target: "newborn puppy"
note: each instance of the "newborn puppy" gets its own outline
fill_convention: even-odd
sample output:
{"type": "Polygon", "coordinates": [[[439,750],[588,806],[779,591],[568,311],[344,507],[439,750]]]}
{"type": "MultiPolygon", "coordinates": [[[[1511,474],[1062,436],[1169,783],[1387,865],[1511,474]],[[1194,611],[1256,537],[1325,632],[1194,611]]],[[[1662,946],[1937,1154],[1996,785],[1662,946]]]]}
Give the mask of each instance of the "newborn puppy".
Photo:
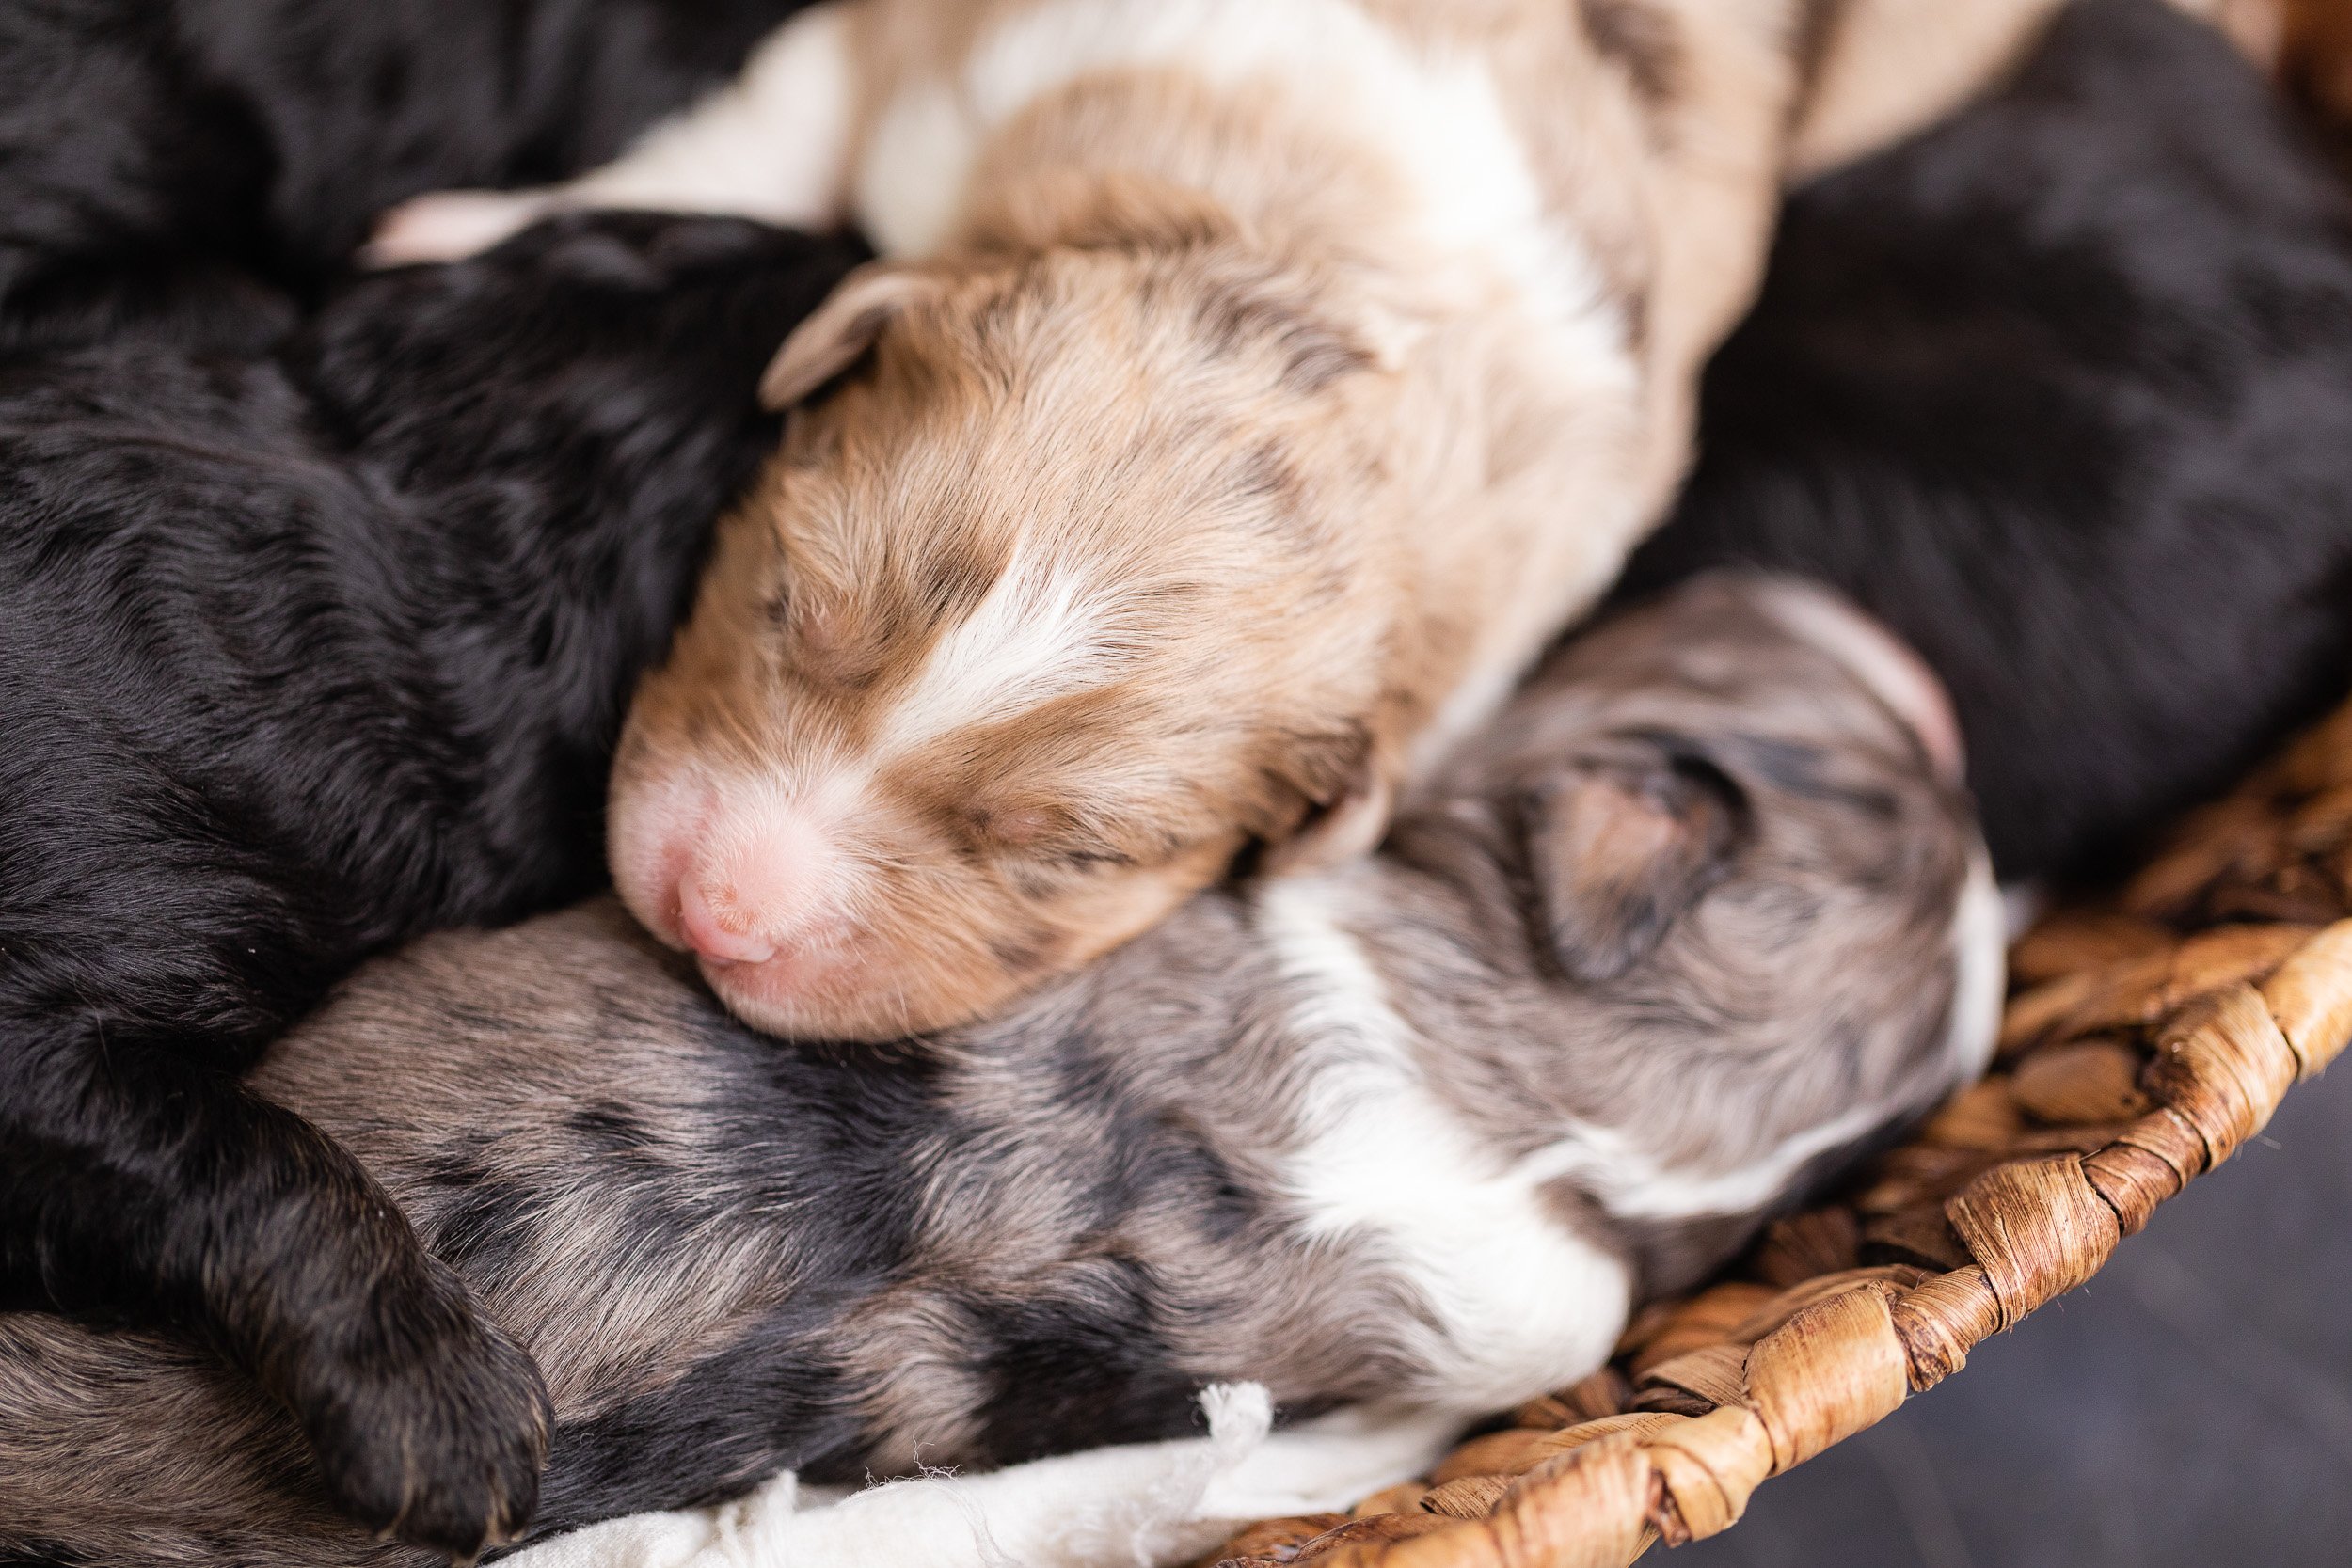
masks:
{"type": "MultiPolygon", "coordinates": [[[[781,30],[732,88],[653,133],[624,160],[555,190],[427,197],[391,214],[376,241],[380,260],[451,255],[564,205],[721,208],[815,224],[853,217],[886,253],[783,345],[765,385],[773,404],[834,388],[797,417],[755,495],[727,521],[693,618],[634,706],[612,784],[612,859],[622,897],[746,1020],[773,1031],[880,1039],[965,1020],[1146,928],[1249,849],[1288,869],[1339,861],[1376,840],[1394,797],[1491,711],[1541,647],[1606,586],[1680,475],[1698,363],[1750,299],[1794,127],[1860,135],[1840,100],[1885,59],[1864,48],[1850,65],[1831,8],[1783,0],[836,0],[781,30]]],[[[1948,27],[1895,6],[1948,46],[1904,62],[1929,109],[1984,65],[1998,27],[1948,27]]],[[[2036,7],[1998,0],[1996,24],[2036,7]]]]}
{"type": "Polygon", "coordinates": [[[371,1527],[461,1553],[519,1527],[531,1511],[547,1407],[537,1374],[349,1154],[312,1125],[236,1081],[272,1038],[362,958],[430,928],[514,919],[598,886],[604,773],[628,688],[685,607],[713,519],[776,436],[750,395],[765,351],[855,260],[850,248],[726,221],[633,219],[552,228],[471,266],[369,281],[331,303],[297,338],[245,355],[145,338],[0,363],[0,1304],[186,1332],[294,1412],[331,1497],[371,1527]]]}
{"type": "Polygon", "coordinates": [[[199,323],[235,312],[260,278],[307,293],[341,267],[384,205],[437,184],[557,179],[612,156],[631,135],[736,70],[755,40],[798,7],[792,0],[46,0],[0,7],[0,347],[101,340],[128,322],[199,323]]]}
{"type": "MultiPolygon", "coordinates": [[[[1735,1249],[1761,1217],[1982,1067],[2002,991],[1999,910],[1950,765],[1948,715],[1911,657],[1852,612],[1805,589],[1718,580],[1693,585],[1577,641],[1438,778],[1375,860],[1201,895],[1153,932],[992,1022],[882,1049],[775,1042],[735,1022],[615,907],[601,903],[499,933],[436,936],[364,973],[277,1049],[251,1082],[351,1148],[547,1372],[557,1413],[541,1528],[724,1497],[784,1465],[835,1481],[1189,1433],[1202,1383],[1262,1378],[1294,1414],[1355,1402],[1483,1414],[1579,1376],[1605,1356],[1635,1299],[1687,1283],[1735,1249]]],[[[298,1442],[268,1404],[164,1342],[0,1316],[0,1556],[73,1563],[409,1563],[322,1510],[298,1442]]]]}
{"type": "Polygon", "coordinates": [[[2098,872],[2187,804],[2225,786],[2287,733],[2342,697],[2352,662],[2352,254],[2344,193],[2250,71],[2217,37],[2151,0],[2076,0],[2007,85],[1942,128],[1800,192],[1789,204],[1761,301],[1707,372],[1699,467],[1675,516],[1633,557],[1629,594],[1730,561],[1808,574],[1851,594],[1918,648],[1952,690],[1994,863],[2004,880],[2098,872]]]}

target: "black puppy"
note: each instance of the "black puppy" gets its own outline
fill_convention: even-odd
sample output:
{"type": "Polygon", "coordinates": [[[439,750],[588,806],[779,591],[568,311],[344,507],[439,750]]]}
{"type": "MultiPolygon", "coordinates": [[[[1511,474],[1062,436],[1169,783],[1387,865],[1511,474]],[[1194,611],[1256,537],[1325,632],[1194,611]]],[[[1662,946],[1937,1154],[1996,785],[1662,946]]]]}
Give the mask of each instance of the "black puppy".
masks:
{"type": "Polygon", "coordinates": [[[2157,0],[2076,0],[2010,84],[1936,131],[1807,187],[1790,201],[1760,306],[1720,354],[1704,383],[1702,459],[1677,514],[1629,567],[1628,593],[1732,561],[1810,574],[1841,589],[1911,640],[1951,689],[1992,851],[2004,880],[2096,872],[2183,806],[2225,785],[2286,731],[2344,693],[2352,666],[2352,265],[2342,187],[2224,40],[2157,0]]]}
{"type": "Polygon", "coordinates": [[[367,1524],[458,1553],[517,1530],[533,1507],[547,1403],[532,1360],[490,1326],[361,1166],[308,1123],[239,1087],[235,1075],[360,958],[432,927],[506,921],[597,886],[607,756],[631,684],[688,602],[711,521],[776,440],[753,390],[772,348],[857,258],[851,246],[728,221],[634,217],[547,227],[477,263],[364,280],[273,353],[196,351],[143,338],[0,364],[0,1304],[197,1332],[298,1415],[336,1501],[367,1524]]]}
{"type": "Polygon", "coordinates": [[[606,162],[644,127],[730,76],[759,39],[806,0],[17,0],[0,7],[0,343],[91,339],[129,316],[181,322],[237,313],[254,273],[307,292],[339,267],[386,206],[421,191],[458,184],[534,183],[606,162]]]}

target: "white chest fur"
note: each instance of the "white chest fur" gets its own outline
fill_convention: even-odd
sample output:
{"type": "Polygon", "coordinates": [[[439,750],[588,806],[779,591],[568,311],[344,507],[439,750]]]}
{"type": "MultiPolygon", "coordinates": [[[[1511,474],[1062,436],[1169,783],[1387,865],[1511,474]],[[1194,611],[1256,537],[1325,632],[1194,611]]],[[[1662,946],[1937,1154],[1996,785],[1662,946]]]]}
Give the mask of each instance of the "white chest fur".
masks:
{"type": "Polygon", "coordinates": [[[1501,1408],[1583,1374],[1606,1356],[1629,1310],[1631,1280],[1624,1260],[1570,1229],[1538,1189],[1549,1172],[1502,1156],[1445,1110],[1422,1079],[1407,1025],[1388,1003],[1378,975],[1333,913],[1347,903],[1347,873],[1270,881],[1259,895],[1260,926],[1302,999],[1292,1020],[1309,1053],[1298,1117],[1300,1142],[1288,1180],[1297,1223],[1309,1236],[1371,1244],[1425,1306],[1426,1318],[1405,1325],[1406,1354],[1421,1370],[1421,1386],[1398,1390],[1400,1397],[1470,1412],[1501,1408]]]}

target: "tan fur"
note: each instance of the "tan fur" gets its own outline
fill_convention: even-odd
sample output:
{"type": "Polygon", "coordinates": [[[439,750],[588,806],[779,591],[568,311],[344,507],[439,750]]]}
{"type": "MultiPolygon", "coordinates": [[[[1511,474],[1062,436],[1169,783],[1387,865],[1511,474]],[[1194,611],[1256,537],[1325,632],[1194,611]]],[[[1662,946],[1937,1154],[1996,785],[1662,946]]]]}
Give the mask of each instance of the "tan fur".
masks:
{"type": "MultiPolygon", "coordinates": [[[[1310,0],[1268,0],[1201,24],[1203,0],[1074,11],[1062,0],[843,0],[801,37],[845,38],[850,80],[839,189],[799,198],[866,220],[893,254],[793,335],[768,381],[779,404],[847,378],[801,413],[755,494],[722,525],[717,560],[669,664],[646,681],[632,713],[612,794],[615,879],[633,911],[663,939],[702,949],[710,981],[744,1018],[772,1031],[878,1037],[964,1020],[1136,934],[1257,841],[1285,871],[1359,853],[1444,749],[1486,717],[1547,640],[1585,609],[1667,501],[1690,454],[1698,369],[1753,296],[1784,178],[1915,129],[2005,65],[2056,0],[1362,0],[1327,12],[1332,79],[1296,35],[1248,53],[1310,0]],[[1099,599],[1074,689],[933,724],[919,746],[897,735],[932,664],[1001,578],[1043,562],[1099,599]],[[1194,24],[1182,45],[1136,52],[1133,40],[1171,17],[1194,24]],[[1075,46],[1095,27],[1124,28],[1114,59],[1075,46]],[[1533,186],[1521,204],[1496,182],[1515,159],[1533,186]],[[1449,166],[1416,174],[1416,149],[1441,148],[1449,166]],[[801,878],[797,845],[831,861],[801,878]],[[1015,51],[1002,38],[1047,15],[1015,51]]],[[[718,114],[580,183],[569,199],[643,198],[743,147],[718,114]]],[[[2180,0],[2192,8],[2240,9],[2270,0],[2180,0]]]]}
{"type": "MultiPolygon", "coordinates": [[[[1364,8],[1420,55],[1462,55],[1486,68],[1558,226],[1593,258],[1630,351],[1613,388],[1531,326],[1507,277],[1466,264],[1421,228],[1395,168],[1303,94],[1230,94],[1181,68],[1103,71],[1037,98],[983,143],[958,217],[931,255],[887,264],[886,308],[811,324],[779,359],[775,390],[797,394],[873,341],[872,369],[802,415],[758,493],[723,526],[718,562],[671,661],[641,691],[613,787],[617,864],[633,907],[660,931],[674,918],[627,870],[640,785],[684,765],[732,779],[831,748],[859,754],[957,613],[942,578],[980,593],[1019,548],[1041,549],[1120,589],[1132,669],[1112,685],[965,729],[882,767],[867,798],[870,834],[888,847],[867,868],[856,977],[834,991],[763,992],[755,967],[711,974],[745,1018],[782,1030],[878,1035],[966,1018],[1135,934],[1219,871],[1244,845],[1323,829],[1333,851],[1360,848],[1445,735],[1475,721],[1550,633],[1595,596],[1681,471],[1696,367],[1755,287],[1794,83],[1785,0],[1662,5],[1678,60],[1674,100],[1645,104],[1623,67],[1597,55],[1568,5],[1374,2],[1364,8]],[[990,832],[1007,816],[1088,857],[1078,873],[990,832]]],[[[946,71],[1020,5],[877,0],[853,8],[864,149],[880,108],[903,83],[946,71]]]]}

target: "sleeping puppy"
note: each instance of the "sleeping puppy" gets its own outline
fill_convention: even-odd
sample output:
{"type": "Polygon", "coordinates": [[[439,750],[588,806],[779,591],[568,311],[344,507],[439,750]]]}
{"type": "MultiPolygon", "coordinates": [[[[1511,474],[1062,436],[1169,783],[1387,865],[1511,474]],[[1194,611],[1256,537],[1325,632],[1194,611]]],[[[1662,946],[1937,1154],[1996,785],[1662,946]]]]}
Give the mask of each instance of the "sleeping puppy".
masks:
{"type": "MultiPolygon", "coordinates": [[[[880,1049],[772,1041],[731,1021],[675,958],[605,902],[498,933],[436,936],[366,971],[278,1047],[250,1082],[348,1146],[546,1371],[557,1414],[541,1527],[723,1497],[785,1465],[834,1481],[929,1465],[980,1465],[1192,1431],[1200,1384],[1261,1378],[1294,1414],[1358,1402],[1479,1415],[1579,1376],[1607,1354],[1633,1301],[1711,1269],[1772,1210],[1982,1067],[2002,990],[1998,905],[1955,777],[1949,716],[1913,659],[1851,610],[1803,588],[1722,580],[1691,585],[1575,642],[1437,780],[1376,860],[1201,895],[1157,930],[990,1022],[880,1049]]],[[[72,1563],[410,1563],[323,1510],[300,1443],[267,1402],[166,1342],[0,1316],[0,1555],[72,1563]]]]}
{"type": "Polygon", "coordinates": [[[584,895],[602,881],[599,806],[628,689],[686,608],[712,520],[776,437],[751,397],[765,352],[856,260],[850,248],[727,221],[632,218],[551,228],[481,263],[358,285],[287,341],[195,351],[153,336],[0,364],[0,1304],[184,1333],[292,1412],[331,1497],[370,1527],[469,1554],[529,1516],[544,1436],[544,1392],[527,1354],[485,1319],[351,1155],[305,1119],[236,1081],[272,1038],[362,958],[433,927],[509,920],[584,895]]]}
{"type": "Polygon", "coordinates": [[[781,349],[764,385],[771,404],[834,389],[797,417],[754,497],[726,522],[692,619],[635,705],[612,784],[611,856],[622,897],[748,1022],[779,1032],[880,1039],[967,1019],[1146,928],[1248,851],[1289,869],[1335,863],[1375,840],[1396,796],[1499,704],[1534,654],[1609,582],[1681,474],[1698,363],[1750,299],[1795,125],[1814,155],[1938,109],[1993,61],[2032,0],[1994,0],[1954,24],[1908,0],[1832,8],[1793,0],[836,0],[782,29],[738,82],[605,168],[554,190],[425,197],[391,214],[375,243],[385,261],[459,253],[548,211],[583,204],[718,208],[813,224],[855,218],[890,259],[852,280],[781,349]],[[1848,107],[1836,85],[1889,64],[1909,70],[1910,100],[1848,107]],[[1899,53],[1905,24],[1936,46],[1899,53]]]}
{"type": "Polygon", "coordinates": [[[0,7],[0,347],[100,341],[130,321],[198,328],[238,314],[261,283],[310,294],[341,268],[382,207],[417,192],[453,183],[558,179],[612,157],[632,135],[735,71],[756,40],[799,7],[794,0],[49,0],[0,7]]]}
{"type": "Polygon", "coordinates": [[[2005,87],[1916,141],[1812,185],[1791,200],[1760,303],[1707,372],[1699,467],[1674,518],[1635,555],[1626,580],[1632,594],[1728,561],[1812,575],[1851,595],[1917,647],[1951,689],[1995,866],[2005,880],[2100,872],[2183,807],[2226,785],[2285,734],[2342,697],[2352,662],[2352,247],[2345,194],[2244,63],[2214,35],[2151,0],[2076,0],[2005,87]]]}

